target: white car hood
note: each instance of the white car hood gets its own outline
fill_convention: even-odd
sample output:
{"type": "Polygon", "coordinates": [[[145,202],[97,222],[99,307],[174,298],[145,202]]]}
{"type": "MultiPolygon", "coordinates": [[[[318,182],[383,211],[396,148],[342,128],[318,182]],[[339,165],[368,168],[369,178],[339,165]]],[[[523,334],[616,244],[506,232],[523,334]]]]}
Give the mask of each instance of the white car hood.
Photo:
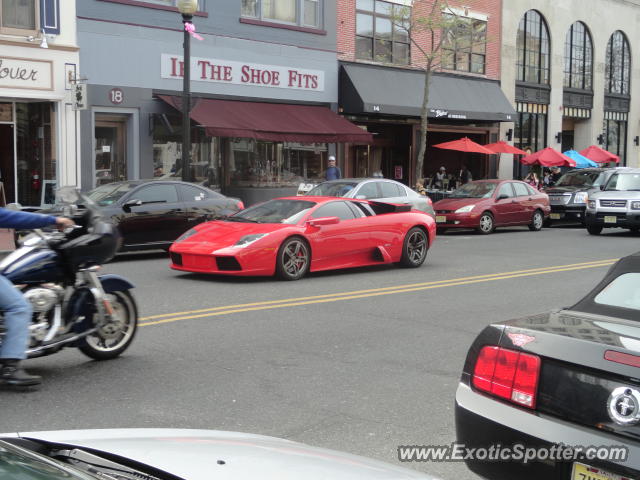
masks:
{"type": "Polygon", "coordinates": [[[318,448],[278,438],[241,433],[206,430],[168,429],[97,429],[41,432],[20,432],[17,436],[93,449],[111,453],[160,469],[187,480],[300,480],[383,479],[411,479],[434,480],[431,476],[390,464],[341,452],[318,448]]]}
{"type": "Polygon", "coordinates": [[[640,198],[640,191],[598,191],[597,193],[590,195],[591,199],[607,200],[626,199],[636,199],[636,200],[640,198]]]}

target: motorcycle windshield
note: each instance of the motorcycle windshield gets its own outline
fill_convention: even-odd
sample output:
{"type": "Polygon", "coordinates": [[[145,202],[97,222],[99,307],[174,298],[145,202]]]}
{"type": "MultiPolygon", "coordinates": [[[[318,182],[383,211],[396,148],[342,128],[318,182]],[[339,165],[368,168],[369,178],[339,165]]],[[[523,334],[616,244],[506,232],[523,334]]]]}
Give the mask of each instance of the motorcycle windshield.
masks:
{"type": "Polygon", "coordinates": [[[100,216],[98,207],[92,199],[82,193],[78,187],[71,186],[57,188],[55,195],[57,209],[61,210],[63,215],[69,217],[74,217],[77,213],[78,209],[85,209],[90,211],[91,223],[94,224],[100,216]]]}

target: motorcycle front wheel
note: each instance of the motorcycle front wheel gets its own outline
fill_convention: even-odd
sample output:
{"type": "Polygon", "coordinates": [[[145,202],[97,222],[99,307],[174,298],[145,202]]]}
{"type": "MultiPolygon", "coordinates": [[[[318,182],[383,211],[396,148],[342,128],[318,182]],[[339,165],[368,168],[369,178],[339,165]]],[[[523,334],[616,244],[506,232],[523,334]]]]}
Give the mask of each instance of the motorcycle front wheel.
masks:
{"type": "Polygon", "coordinates": [[[85,355],[96,360],[106,360],[115,358],[125,351],[129,346],[133,340],[137,330],[138,318],[137,309],[132,296],[126,291],[118,291],[107,294],[107,297],[111,304],[113,311],[112,320],[108,323],[99,328],[96,332],[78,341],[78,347],[85,355]]]}

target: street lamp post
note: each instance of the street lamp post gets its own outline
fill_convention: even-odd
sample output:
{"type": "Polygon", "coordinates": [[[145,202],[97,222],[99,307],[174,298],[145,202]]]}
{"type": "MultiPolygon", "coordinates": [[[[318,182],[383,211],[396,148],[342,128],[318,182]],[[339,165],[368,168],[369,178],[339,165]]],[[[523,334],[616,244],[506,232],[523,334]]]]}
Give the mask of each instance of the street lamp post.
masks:
{"type": "Polygon", "coordinates": [[[183,117],[182,124],[183,128],[182,151],[182,181],[191,181],[190,168],[191,162],[190,153],[191,149],[190,128],[190,115],[191,103],[190,80],[190,33],[187,28],[187,23],[191,22],[193,14],[197,11],[198,0],[178,0],[178,11],[182,14],[184,29],[183,51],[184,49],[183,64],[183,92],[182,105],[183,117]]]}

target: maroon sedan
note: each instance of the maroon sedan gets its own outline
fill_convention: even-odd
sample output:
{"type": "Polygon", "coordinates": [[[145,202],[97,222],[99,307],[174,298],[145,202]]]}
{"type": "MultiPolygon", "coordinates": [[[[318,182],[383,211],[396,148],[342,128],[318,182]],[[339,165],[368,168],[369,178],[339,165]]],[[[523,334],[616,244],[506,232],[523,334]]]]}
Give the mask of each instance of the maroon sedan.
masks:
{"type": "Polygon", "coordinates": [[[478,180],[466,184],[454,191],[448,198],[438,201],[433,205],[436,215],[436,221],[438,233],[450,228],[472,228],[483,234],[489,234],[498,226],[528,225],[530,230],[539,231],[550,212],[549,196],[536,190],[524,182],[515,180],[478,180]]]}

